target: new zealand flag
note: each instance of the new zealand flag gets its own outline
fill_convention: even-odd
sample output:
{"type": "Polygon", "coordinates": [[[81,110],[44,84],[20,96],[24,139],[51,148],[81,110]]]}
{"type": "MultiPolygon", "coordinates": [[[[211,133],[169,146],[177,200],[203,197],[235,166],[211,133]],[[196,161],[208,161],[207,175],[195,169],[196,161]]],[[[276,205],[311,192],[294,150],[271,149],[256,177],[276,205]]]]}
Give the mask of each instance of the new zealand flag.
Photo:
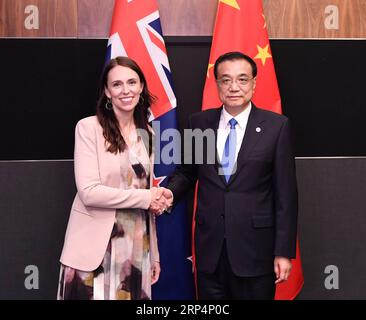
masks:
{"type": "MultiPolygon", "coordinates": [[[[108,59],[121,55],[130,57],[136,61],[142,69],[147,79],[149,90],[159,99],[151,108],[151,115],[149,120],[153,122],[153,126],[156,136],[156,141],[160,144],[155,147],[157,162],[154,167],[154,186],[162,186],[166,185],[166,178],[175,168],[174,162],[167,164],[161,156],[164,151],[172,150],[175,141],[179,143],[178,131],[174,131],[177,127],[176,107],[177,103],[173,88],[170,68],[162,32],[157,4],[156,0],[116,0],[113,15],[107,54],[108,59]],[[169,128],[169,138],[164,139],[164,134],[169,128]]],[[[185,203],[179,203],[170,215],[162,215],[157,218],[157,230],[161,269],[162,269],[159,281],[153,287],[152,299],[194,299],[194,285],[192,269],[191,248],[191,225],[187,215],[185,203]]]]}

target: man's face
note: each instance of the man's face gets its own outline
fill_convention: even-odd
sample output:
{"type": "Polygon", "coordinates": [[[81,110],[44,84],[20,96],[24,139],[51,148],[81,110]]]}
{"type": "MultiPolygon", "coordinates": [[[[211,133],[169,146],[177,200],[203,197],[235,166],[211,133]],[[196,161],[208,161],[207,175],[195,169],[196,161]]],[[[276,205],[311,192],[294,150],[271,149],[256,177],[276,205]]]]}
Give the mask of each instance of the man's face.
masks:
{"type": "Polygon", "coordinates": [[[237,59],[239,60],[225,61],[219,64],[217,70],[217,81],[219,98],[228,110],[234,113],[239,113],[247,107],[253,95],[256,84],[256,78],[253,78],[251,65],[245,59],[237,59]]]}

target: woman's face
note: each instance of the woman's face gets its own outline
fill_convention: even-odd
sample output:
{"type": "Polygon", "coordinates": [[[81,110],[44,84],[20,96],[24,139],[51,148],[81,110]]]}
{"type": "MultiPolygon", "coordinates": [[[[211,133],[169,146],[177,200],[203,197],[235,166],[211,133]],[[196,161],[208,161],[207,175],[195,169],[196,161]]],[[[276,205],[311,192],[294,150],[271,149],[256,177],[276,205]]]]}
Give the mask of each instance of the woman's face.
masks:
{"type": "Polygon", "coordinates": [[[143,85],[140,80],[138,74],[133,70],[127,67],[117,65],[109,71],[107,83],[107,87],[105,87],[105,93],[108,98],[110,98],[112,103],[114,112],[117,114],[121,114],[133,112],[134,108],[135,108],[139,101],[140,95],[143,89],[143,85]]]}

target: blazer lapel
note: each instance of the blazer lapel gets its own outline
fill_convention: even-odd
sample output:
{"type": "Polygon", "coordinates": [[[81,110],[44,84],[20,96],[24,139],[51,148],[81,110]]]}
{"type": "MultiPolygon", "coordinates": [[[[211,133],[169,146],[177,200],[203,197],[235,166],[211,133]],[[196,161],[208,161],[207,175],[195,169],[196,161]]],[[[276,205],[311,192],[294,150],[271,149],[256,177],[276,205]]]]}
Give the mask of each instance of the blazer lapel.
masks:
{"type": "Polygon", "coordinates": [[[241,145],[236,164],[236,168],[235,172],[231,177],[228,183],[230,184],[236,177],[245,163],[254,147],[260,139],[262,135],[261,124],[264,120],[260,118],[258,114],[257,109],[252,102],[252,108],[249,116],[248,121],[243,140],[241,145]]]}
{"type": "Polygon", "coordinates": [[[105,164],[99,167],[99,174],[102,182],[111,187],[119,188],[121,184],[121,177],[120,170],[121,162],[120,153],[114,154],[106,150],[110,145],[105,139],[103,133],[103,129],[99,123],[96,126],[96,141],[97,139],[96,145],[98,157],[98,162],[105,164]]]}

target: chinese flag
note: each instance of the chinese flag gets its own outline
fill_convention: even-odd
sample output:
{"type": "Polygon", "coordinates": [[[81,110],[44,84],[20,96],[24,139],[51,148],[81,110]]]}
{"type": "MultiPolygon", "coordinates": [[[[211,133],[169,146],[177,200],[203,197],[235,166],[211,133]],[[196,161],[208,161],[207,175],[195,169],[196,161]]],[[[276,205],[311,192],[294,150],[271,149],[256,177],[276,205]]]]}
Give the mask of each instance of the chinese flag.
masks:
{"type": "MultiPolygon", "coordinates": [[[[258,71],[255,94],[252,101],[258,106],[262,107],[274,112],[281,113],[281,103],[268,36],[261,0],[219,0],[208,67],[206,82],[204,88],[202,108],[204,110],[221,106],[221,102],[218,97],[216,85],[213,70],[214,63],[219,56],[229,51],[239,51],[248,55],[256,61],[258,67],[258,71]]],[[[276,292],[276,300],[294,299],[301,290],[303,283],[303,278],[301,262],[298,243],[297,244],[297,257],[293,261],[293,267],[290,278],[285,282],[277,285],[276,292]]]]}

